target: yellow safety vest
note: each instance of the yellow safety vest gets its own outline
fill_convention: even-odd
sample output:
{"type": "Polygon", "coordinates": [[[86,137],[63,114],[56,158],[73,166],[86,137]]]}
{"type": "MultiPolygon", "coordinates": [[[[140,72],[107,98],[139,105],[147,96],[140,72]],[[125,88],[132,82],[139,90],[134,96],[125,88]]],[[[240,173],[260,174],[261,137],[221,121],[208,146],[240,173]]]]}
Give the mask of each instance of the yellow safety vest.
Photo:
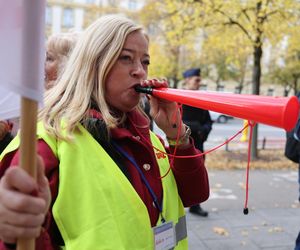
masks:
{"type": "MultiPolygon", "coordinates": [[[[50,137],[39,123],[38,128],[38,136],[46,141],[59,161],[59,191],[53,206],[53,215],[65,243],[64,249],[71,250],[145,250],[154,250],[154,237],[147,208],[129,181],[116,164],[96,140],[79,124],[80,133],[75,133],[74,142],[70,143],[50,137]]],[[[162,179],[163,193],[163,217],[168,221],[174,221],[177,245],[175,250],[188,249],[185,214],[181,199],[178,194],[177,185],[171,170],[168,175],[162,179]]],[[[169,167],[168,157],[156,157],[162,176],[166,173],[169,167]]],[[[150,132],[151,141],[153,145],[164,152],[164,148],[157,136],[150,132]]],[[[4,154],[17,148],[19,142],[17,137],[4,152],[4,154]]],[[[156,225],[162,224],[160,218],[156,225]]]]}

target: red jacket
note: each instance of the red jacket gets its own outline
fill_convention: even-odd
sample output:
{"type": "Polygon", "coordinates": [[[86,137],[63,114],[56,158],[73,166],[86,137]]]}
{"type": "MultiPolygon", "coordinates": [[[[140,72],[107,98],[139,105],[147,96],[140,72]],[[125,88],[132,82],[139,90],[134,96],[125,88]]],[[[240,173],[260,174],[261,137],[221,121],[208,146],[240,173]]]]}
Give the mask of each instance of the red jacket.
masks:
{"type": "MultiPolygon", "coordinates": [[[[111,136],[129,155],[133,155],[138,165],[142,167],[142,170],[149,183],[161,203],[162,197],[162,185],[158,167],[153,150],[149,144],[150,139],[149,134],[149,129],[147,125],[147,120],[136,111],[129,113],[127,121],[126,128],[116,128],[111,131],[111,136]],[[146,168],[150,166],[150,169],[146,168]]],[[[179,194],[183,202],[184,206],[188,207],[192,205],[200,203],[208,199],[209,193],[209,187],[208,176],[201,156],[196,158],[180,159],[174,159],[172,170],[177,183],[179,194]]],[[[52,206],[57,196],[59,180],[59,164],[48,145],[42,140],[38,140],[38,152],[45,161],[45,167],[46,175],[49,180],[52,197],[52,206]]],[[[158,210],[153,205],[153,201],[138,172],[128,160],[125,163],[129,176],[130,181],[137,192],[147,207],[152,226],[154,226],[158,218],[158,210]]],[[[57,245],[62,244],[63,242],[50,210],[44,224],[44,229],[40,236],[36,242],[36,249],[42,250],[51,250],[58,249],[57,245]]],[[[9,166],[18,164],[19,151],[8,154],[1,162],[0,167],[0,178],[4,173],[9,166]]],[[[191,142],[191,146],[185,149],[177,149],[176,155],[194,155],[200,153],[191,142]]],[[[175,148],[170,148],[166,150],[171,154],[175,148]]],[[[6,249],[1,243],[0,250],[6,249]]]]}

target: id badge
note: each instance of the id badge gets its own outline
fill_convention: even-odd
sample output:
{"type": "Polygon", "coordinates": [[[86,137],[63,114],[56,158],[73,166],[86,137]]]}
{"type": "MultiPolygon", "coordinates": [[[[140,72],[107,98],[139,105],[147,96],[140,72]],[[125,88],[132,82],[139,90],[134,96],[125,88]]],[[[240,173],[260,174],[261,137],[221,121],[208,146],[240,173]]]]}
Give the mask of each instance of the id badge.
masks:
{"type": "Polygon", "coordinates": [[[154,239],[155,250],[166,250],[173,249],[175,246],[175,231],[173,226],[173,222],[167,222],[155,227],[153,227],[154,239]]]}

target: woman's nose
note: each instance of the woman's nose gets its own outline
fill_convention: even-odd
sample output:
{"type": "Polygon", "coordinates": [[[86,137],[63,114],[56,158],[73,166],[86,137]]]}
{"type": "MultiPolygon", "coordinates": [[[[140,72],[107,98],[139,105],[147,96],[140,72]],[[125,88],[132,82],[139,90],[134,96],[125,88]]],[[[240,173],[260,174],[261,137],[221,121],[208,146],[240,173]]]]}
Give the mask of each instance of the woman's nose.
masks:
{"type": "Polygon", "coordinates": [[[133,68],[131,72],[131,76],[137,78],[145,79],[145,78],[147,75],[146,69],[144,67],[141,62],[136,62],[138,63],[135,63],[133,68]]]}

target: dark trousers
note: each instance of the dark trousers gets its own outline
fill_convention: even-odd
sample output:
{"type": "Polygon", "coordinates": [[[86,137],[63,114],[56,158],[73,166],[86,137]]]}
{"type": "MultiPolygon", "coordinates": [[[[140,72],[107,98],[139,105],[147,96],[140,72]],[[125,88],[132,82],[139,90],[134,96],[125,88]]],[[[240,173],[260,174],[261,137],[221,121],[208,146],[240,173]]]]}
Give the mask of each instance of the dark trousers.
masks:
{"type": "MultiPolygon", "coordinates": [[[[203,154],[204,150],[204,143],[203,141],[199,136],[197,132],[192,131],[191,136],[193,138],[195,147],[201,151],[203,154]]],[[[195,208],[195,209],[199,207],[201,205],[199,204],[191,206],[191,208],[195,208]]],[[[205,155],[203,155],[203,159],[205,160],[205,155]]]]}
{"type": "Polygon", "coordinates": [[[298,179],[299,191],[298,196],[299,194],[298,198],[299,202],[300,202],[300,161],[299,159],[298,173],[298,179]]]}
{"type": "Polygon", "coordinates": [[[299,231],[296,241],[296,243],[295,250],[300,250],[300,231],[299,231]]]}

